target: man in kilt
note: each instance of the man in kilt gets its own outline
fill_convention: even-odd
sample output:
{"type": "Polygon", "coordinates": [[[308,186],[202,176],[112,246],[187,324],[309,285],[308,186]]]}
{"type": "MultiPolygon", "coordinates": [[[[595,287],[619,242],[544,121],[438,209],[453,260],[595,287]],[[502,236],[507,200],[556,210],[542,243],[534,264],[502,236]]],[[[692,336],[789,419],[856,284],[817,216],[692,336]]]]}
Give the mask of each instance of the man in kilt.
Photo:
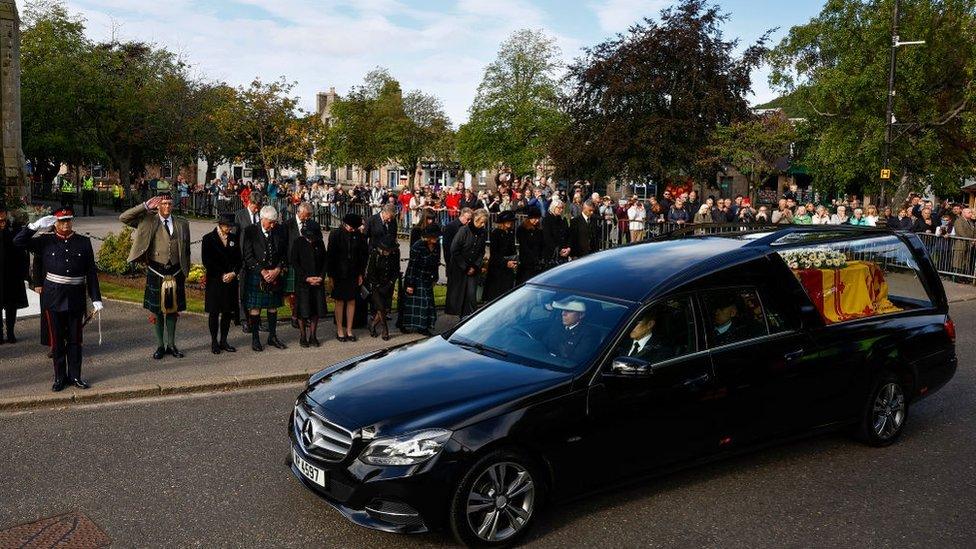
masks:
{"type": "Polygon", "coordinates": [[[405,333],[418,333],[431,336],[436,323],[436,313],[434,297],[434,285],[437,280],[440,256],[439,242],[441,230],[438,224],[432,224],[425,227],[420,239],[411,246],[410,258],[403,282],[405,295],[401,307],[403,312],[401,329],[405,333]]]}
{"type": "Polygon", "coordinates": [[[242,241],[243,260],[246,271],[245,286],[245,304],[252,336],[252,349],[257,352],[265,350],[260,340],[260,314],[262,309],[267,310],[268,335],[267,345],[281,349],[287,348],[277,337],[277,309],[282,306],[288,261],[288,235],[286,229],[278,225],[278,214],[274,206],[264,206],[260,211],[260,222],[245,229],[242,241]]]}
{"type": "Polygon", "coordinates": [[[143,307],[154,315],[154,330],[157,346],[152,356],[156,360],[161,360],[167,353],[178,359],[185,356],[177,347],[175,341],[176,326],[179,313],[186,310],[185,282],[190,270],[190,228],[187,220],[173,216],[173,198],[167,193],[163,193],[122,213],[119,218],[122,223],[135,229],[128,261],[141,263],[146,266],[147,274],[143,307]]]}

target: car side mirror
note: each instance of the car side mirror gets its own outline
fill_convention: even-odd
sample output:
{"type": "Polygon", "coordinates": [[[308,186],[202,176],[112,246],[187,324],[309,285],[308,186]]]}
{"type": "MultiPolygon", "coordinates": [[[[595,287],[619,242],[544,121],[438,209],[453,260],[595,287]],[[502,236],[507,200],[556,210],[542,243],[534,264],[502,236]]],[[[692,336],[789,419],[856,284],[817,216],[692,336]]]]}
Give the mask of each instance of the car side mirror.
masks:
{"type": "Polygon", "coordinates": [[[612,362],[610,374],[623,377],[646,377],[652,375],[654,370],[648,362],[634,357],[618,357],[612,362]]]}

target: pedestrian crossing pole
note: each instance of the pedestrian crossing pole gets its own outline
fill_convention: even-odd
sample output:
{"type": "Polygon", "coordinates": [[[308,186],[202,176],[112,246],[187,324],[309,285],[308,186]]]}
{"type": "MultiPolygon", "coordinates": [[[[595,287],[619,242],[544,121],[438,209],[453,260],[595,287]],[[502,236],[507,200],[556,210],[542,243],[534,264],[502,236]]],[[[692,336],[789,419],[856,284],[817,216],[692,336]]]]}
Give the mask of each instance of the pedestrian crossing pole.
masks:
{"type": "Polygon", "coordinates": [[[893,111],[895,96],[895,81],[898,47],[908,45],[918,45],[925,44],[925,41],[911,41],[901,42],[899,34],[900,8],[900,0],[894,0],[894,10],[892,22],[892,29],[891,46],[886,117],[886,128],[883,167],[881,171],[880,198],[880,203],[883,208],[886,204],[885,189],[886,184],[891,178],[891,144],[893,140],[893,130],[896,123],[893,111]]]}

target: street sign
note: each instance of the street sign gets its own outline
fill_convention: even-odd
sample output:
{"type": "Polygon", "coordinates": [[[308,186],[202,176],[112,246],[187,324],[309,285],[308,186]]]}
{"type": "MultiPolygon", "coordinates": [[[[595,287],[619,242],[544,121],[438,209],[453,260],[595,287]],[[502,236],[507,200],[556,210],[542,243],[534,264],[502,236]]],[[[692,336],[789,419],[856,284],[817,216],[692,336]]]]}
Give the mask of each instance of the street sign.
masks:
{"type": "Polygon", "coordinates": [[[891,170],[886,168],[885,169],[881,169],[881,171],[880,178],[884,180],[890,180],[891,176],[891,170]]]}

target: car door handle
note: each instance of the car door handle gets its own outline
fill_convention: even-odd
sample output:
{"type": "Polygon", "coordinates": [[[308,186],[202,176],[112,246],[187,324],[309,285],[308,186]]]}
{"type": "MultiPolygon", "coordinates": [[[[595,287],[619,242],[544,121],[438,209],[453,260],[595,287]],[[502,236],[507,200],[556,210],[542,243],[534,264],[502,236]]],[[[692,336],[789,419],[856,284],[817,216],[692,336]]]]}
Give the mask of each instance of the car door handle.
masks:
{"type": "Polygon", "coordinates": [[[799,359],[803,357],[806,352],[802,349],[796,351],[784,354],[784,358],[787,362],[791,362],[799,359]]]}

